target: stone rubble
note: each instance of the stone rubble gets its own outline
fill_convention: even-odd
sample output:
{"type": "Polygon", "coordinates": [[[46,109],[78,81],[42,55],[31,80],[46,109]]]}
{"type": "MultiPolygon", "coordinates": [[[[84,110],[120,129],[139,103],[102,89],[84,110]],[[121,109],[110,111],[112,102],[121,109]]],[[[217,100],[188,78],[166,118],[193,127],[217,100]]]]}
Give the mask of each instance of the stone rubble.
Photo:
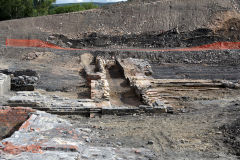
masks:
{"type": "Polygon", "coordinates": [[[4,70],[0,70],[0,73],[2,73],[10,76],[11,78],[11,90],[14,91],[34,91],[35,88],[38,82],[40,77],[37,73],[36,71],[30,70],[29,69],[25,70],[11,71],[6,69],[4,70]]]}
{"type": "Polygon", "coordinates": [[[110,146],[104,147],[97,146],[93,146],[87,142],[86,143],[86,138],[91,139],[91,137],[99,137],[97,133],[87,128],[73,128],[72,124],[65,120],[59,118],[55,115],[53,115],[40,111],[36,111],[38,112],[33,113],[29,119],[10,137],[0,141],[0,157],[2,160],[7,159],[11,159],[18,160],[23,159],[36,160],[40,159],[49,160],[57,159],[76,160],[84,159],[89,160],[95,160],[131,159],[133,160],[138,159],[145,160],[154,159],[154,154],[147,149],[141,148],[124,148],[120,147],[116,148],[110,146]]]}
{"type": "MultiPolygon", "coordinates": [[[[126,77],[130,84],[135,90],[135,91],[139,97],[140,98],[141,98],[146,105],[145,107],[149,109],[152,113],[164,112],[168,112],[167,108],[171,108],[173,107],[168,104],[167,105],[161,97],[156,97],[155,94],[150,94],[150,96],[149,95],[148,88],[152,87],[151,80],[153,80],[153,77],[151,77],[152,72],[151,65],[146,61],[138,59],[129,58],[127,59],[119,59],[117,60],[120,66],[123,68],[125,77],[126,77]],[[154,101],[149,97],[153,96],[155,96],[154,97],[154,101]]],[[[140,106],[143,107],[145,106],[140,106]]]]}
{"type": "Polygon", "coordinates": [[[39,78],[34,76],[30,76],[22,75],[23,76],[13,77],[11,80],[11,89],[17,91],[33,91],[39,79],[39,78]]]}
{"type": "Polygon", "coordinates": [[[168,92],[168,87],[175,88],[176,91],[182,89],[191,91],[196,90],[205,90],[208,88],[224,88],[239,89],[240,84],[225,80],[201,80],[195,79],[197,80],[187,79],[154,79],[151,75],[152,71],[151,66],[148,62],[141,59],[128,58],[126,59],[117,59],[117,61],[122,68],[123,68],[125,77],[126,77],[130,84],[135,90],[136,94],[142,99],[145,105],[142,105],[141,108],[151,108],[154,113],[161,112],[173,113],[174,109],[174,104],[176,100],[174,99],[180,99],[185,97],[180,97],[173,92],[168,92]]]}
{"type": "Polygon", "coordinates": [[[168,91],[169,87],[176,91],[181,90],[205,90],[210,87],[215,88],[221,88],[225,87],[230,88],[239,88],[239,83],[235,83],[227,81],[215,80],[203,80],[181,79],[155,79],[151,76],[152,72],[151,66],[146,60],[130,58],[124,59],[117,59],[111,58],[107,59],[97,55],[95,67],[92,65],[84,65],[84,70],[85,70],[87,79],[91,88],[91,99],[72,99],[61,97],[54,95],[42,95],[37,92],[17,92],[15,96],[11,97],[7,103],[11,106],[20,106],[31,107],[35,109],[46,111],[50,113],[65,114],[85,114],[94,117],[94,113],[103,114],[116,114],[120,115],[129,114],[140,114],[145,112],[150,113],[173,113],[175,105],[178,99],[185,98],[178,95],[173,92],[168,91]],[[106,77],[106,69],[114,65],[119,65],[122,69],[124,73],[124,76],[136,93],[139,98],[144,104],[136,107],[116,106],[112,106],[110,102],[110,90],[108,81],[106,77]]]}

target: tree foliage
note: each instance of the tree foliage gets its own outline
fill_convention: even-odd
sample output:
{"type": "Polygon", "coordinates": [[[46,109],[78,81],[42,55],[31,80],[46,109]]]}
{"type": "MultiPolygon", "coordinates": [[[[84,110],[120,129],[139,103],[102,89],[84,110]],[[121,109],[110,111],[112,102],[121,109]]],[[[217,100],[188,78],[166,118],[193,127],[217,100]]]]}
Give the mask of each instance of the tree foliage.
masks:
{"type": "Polygon", "coordinates": [[[9,19],[18,18],[29,16],[30,16],[33,10],[32,1],[30,0],[1,0],[0,3],[0,19],[3,20],[9,19]]]}
{"type": "Polygon", "coordinates": [[[72,12],[80,11],[90,9],[97,8],[98,6],[91,3],[75,4],[57,7],[52,5],[56,0],[0,0],[0,21],[3,20],[13,19],[27,17],[39,16],[51,14],[56,14],[72,12]]]}
{"type": "Polygon", "coordinates": [[[84,3],[82,4],[75,4],[63,6],[51,8],[49,12],[51,14],[58,14],[65,13],[74,12],[86,10],[91,9],[98,8],[98,6],[93,4],[94,3],[84,3]]]}
{"type": "Polygon", "coordinates": [[[55,2],[55,0],[0,0],[0,20],[4,20],[20,18],[33,16],[44,15],[48,14],[49,7],[50,7],[53,2],[55,2]]]}
{"type": "Polygon", "coordinates": [[[39,16],[43,15],[47,15],[49,11],[50,6],[51,8],[52,3],[56,1],[57,0],[33,0],[33,4],[35,9],[36,9],[37,13],[36,12],[37,16],[41,15],[39,16]]]}

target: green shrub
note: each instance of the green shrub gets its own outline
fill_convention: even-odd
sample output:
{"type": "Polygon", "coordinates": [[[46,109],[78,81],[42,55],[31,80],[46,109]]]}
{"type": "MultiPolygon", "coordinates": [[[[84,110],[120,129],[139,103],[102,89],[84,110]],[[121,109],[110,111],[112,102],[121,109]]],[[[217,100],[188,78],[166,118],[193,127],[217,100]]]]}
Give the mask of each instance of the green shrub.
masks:
{"type": "Polygon", "coordinates": [[[98,8],[98,6],[91,3],[75,4],[57,7],[56,7],[51,4],[57,0],[0,0],[0,21],[3,20],[15,19],[19,18],[30,17],[46,15],[51,14],[56,14],[74,12],[86,10],[96,8],[98,8]]]}
{"type": "Polygon", "coordinates": [[[51,8],[49,11],[49,14],[58,14],[65,13],[74,12],[86,10],[91,9],[98,8],[98,6],[93,4],[94,3],[84,3],[82,4],[75,4],[64,6],[51,8]]]}

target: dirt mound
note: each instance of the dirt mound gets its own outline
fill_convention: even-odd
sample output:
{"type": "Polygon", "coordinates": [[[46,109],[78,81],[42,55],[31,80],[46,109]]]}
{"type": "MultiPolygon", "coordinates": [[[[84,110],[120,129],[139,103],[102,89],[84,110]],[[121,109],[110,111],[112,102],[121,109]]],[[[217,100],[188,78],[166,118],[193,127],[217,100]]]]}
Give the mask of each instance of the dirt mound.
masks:
{"type": "Polygon", "coordinates": [[[236,12],[227,12],[223,14],[220,14],[222,15],[217,14],[212,25],[210,25],[210,27],[216,35],[218,35],[232,41],[239,41],[240,37],[239,35],[240,31],[240,13],[236,12]]]}

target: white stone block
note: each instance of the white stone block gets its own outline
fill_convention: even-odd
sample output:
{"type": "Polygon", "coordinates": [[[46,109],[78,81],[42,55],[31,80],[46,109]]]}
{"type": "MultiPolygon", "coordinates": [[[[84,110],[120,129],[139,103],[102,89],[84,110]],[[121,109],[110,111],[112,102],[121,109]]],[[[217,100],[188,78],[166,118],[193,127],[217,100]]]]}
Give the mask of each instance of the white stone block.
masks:
{"type": "Polygon", "coordinates": [[[10,91],[11,81],[10,76],[0,73],[0,96],[4,96],[6,94],[10,91]]]}

